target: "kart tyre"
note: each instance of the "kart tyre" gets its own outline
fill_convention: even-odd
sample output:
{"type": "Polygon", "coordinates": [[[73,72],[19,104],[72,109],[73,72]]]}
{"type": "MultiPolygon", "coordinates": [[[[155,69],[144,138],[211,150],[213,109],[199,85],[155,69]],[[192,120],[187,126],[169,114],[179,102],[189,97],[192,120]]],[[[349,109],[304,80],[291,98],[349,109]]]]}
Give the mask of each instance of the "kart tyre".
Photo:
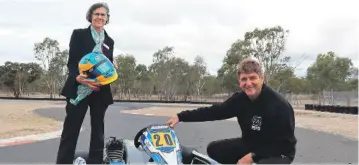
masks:
{"type": "Polygon", "coordinates": [[[182,162],[185,164],[210,164],[210,162],[209,161],[204,159],[200,157],[197,157],[194,153],[194,151],[197,152],[199,151],[192,147],[181,146],[182,152],[182,162]]]}
{"type": "Polygon", "coordinates": [[[192,153],[193,150],[195,150],[194,148],[183,146],[181,146],[182,152],[182,162],[185,164],[191,164],[192,160],[193,160],[194,156],[192,153]]]}

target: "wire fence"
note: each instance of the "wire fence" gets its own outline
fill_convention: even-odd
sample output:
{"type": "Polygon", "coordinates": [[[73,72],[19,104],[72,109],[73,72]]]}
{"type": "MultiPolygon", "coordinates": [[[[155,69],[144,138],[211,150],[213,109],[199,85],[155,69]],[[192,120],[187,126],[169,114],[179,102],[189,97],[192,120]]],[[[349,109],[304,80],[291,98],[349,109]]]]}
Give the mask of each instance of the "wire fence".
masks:
{"type": "Polygon", "coordinates": [[[301,94],[297,95],[289,93],[284,95],[291,103],[291,104],[298,105],[310,104],[327,105],[351,106],[358,106],[358,93],[357,89],[352,91],[324,91],[320,93],[314,94],[301,94]]]}

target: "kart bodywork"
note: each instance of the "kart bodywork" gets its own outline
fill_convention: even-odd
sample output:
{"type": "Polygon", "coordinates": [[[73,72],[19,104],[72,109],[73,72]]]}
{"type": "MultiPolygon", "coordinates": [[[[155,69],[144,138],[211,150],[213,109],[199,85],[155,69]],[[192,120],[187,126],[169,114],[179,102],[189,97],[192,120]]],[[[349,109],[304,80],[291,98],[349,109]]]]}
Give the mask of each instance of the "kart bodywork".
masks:
{"type": "MultiPolygon", "coordinates": [[[[207,156],[198,152],[194,149],[181,145],[173,129],[167,125],[150,125],[140,130],[135,136],[134,140],[118,139],[113,137],[111,142],[106,142],[104,149],[104,159],[103,164],[220,164],[207,156]],[[122,144],[117,147],[108,147],[113,144],[122,144]]],[[[88,152],[76,152],[75,157],[74,164],[86,164],[86,160],[88,157],[88,152]]]]}

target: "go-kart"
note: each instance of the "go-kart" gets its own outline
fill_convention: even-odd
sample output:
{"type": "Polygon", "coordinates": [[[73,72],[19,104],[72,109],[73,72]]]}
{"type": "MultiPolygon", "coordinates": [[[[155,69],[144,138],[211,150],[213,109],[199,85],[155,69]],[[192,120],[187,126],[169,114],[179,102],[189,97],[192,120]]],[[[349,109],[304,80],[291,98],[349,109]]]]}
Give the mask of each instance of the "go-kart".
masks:
{"type": "MultiPolygon", "coordinates": [[[[220,164],[206,155],[200,153],[192,148],[181,145],[179,140],[174,130],[169,126],[165,124],[160,124],[158,125],[150,125],[140,130],[136,135],[133,141],[114,137],[110,137],[109,141],[105,143],[104,150],[103,164],[220,164]]],[[[76,152],[75,157],[74,164],[85,164],[89,154],[82,152],[76,152]]]]}

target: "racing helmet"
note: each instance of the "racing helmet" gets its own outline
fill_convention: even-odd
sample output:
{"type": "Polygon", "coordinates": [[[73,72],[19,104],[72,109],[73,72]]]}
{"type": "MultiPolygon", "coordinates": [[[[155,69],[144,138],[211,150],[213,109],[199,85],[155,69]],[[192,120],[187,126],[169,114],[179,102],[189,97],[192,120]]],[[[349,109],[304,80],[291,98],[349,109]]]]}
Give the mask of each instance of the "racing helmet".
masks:
{"type": "Polygon", "coordinates": [[[118,76],[117,72],[111,61],[103,54],[100,52],[91,52],[82,57],[78,65],[79,73],[87,75],[87,79],[95,81],[90,84],[99,86],[102,85],[106,85],[111,83],[117,80],[118,76]]]}

